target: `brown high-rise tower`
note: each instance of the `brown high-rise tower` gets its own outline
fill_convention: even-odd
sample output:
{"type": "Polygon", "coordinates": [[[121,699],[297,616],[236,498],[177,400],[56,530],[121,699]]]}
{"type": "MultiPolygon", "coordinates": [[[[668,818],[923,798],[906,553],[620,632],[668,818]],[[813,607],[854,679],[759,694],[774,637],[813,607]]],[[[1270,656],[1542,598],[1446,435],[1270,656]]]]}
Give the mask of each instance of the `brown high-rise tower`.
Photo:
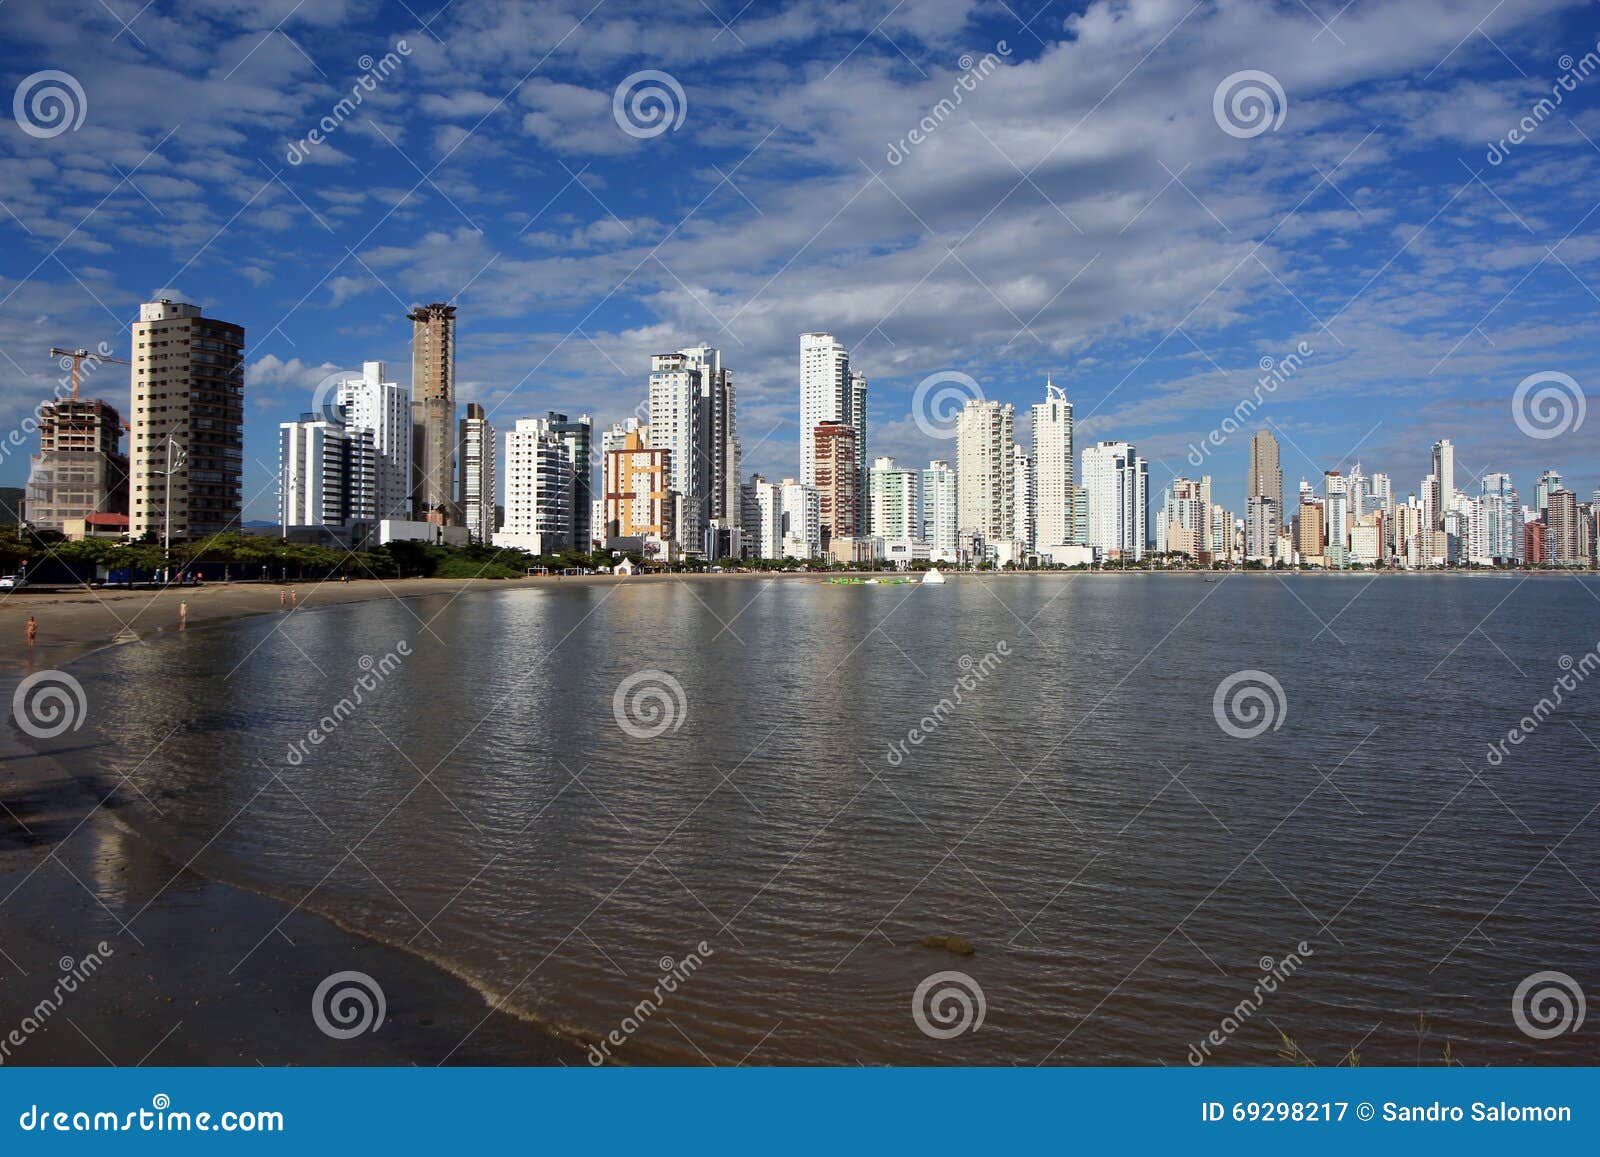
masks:
{"type": "Polygon", "coordinates": [[[413,466],[413,504],[416,518],[452,526],[463,525],[462,513],[455,500],[454,465],[456,442],[456,416],[454,382],[455,359],[455,307],[444,303],[433,303],[413,309],[406,317],[414,323],[412,374],[413,466]]]}

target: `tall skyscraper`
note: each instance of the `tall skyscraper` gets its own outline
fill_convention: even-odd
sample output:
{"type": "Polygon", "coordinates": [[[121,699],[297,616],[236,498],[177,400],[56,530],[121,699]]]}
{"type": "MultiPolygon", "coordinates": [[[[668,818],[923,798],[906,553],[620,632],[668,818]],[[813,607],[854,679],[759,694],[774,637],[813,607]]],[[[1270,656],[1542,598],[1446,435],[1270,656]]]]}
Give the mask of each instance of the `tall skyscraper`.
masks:
{"type": "Polygon", "coordinates": [[[758,473],[741,487],[743,506],[741,523],[747,557],[759,559],[776,559],[782,557],[782,487],[767,481],[758,473]]]}
{"type": "Polygon", "coordinates": [[[932,460],[922,474],[922,491],[921,536],[929,545],[932,559],[943,561],[954,561],[956,556],[958,527],[957,514],[958,489],[956,472],[947,461],[932,460]]]}
{"type": "Polygon", "coordinates": [[[878,457],[873,463],[869,473],[870,534],[888,541],[922,540],[919,476],[917,470],[897,467],[892,457],[878,457]]]}
{"type": "Polygon", "coordinates": [[[740,457],[731,372],[721,365],[720,350],[702,345],[653,357],[649,386],[649,435],[652,446],[670,451],[674,489],[679,493],[682,510],[675,526],[679,542],[687,552],[702,553],[707,526],[715,519],[722,528],[736,527],[741,514],[737,488],[740,457]]]}
{"type": "Polygon", "coordinates": [[[1246,494],[1246,498],[1265,497],[1274,500],[1276,511],[1283,511],[1283,493],[1279,446],[1275,437],[1268,430],[1260,430],[1251,438],[1250,455],[1246,494]]]}
{"type": "Polygon", "coordinates": [[[66,521],[86,519],[89,514],[127,514],[128,504],[128,460],[121,452],[121,418],[116,408],[101,400],[62,398],[38,406],[40,452],[32,457],[26,489],[26,507],[29,523],[37,530],[64,531],[66,521]]]}
{"type": "Polygon", "coordinates": [[[843,422],[855,429],[858,460],[856,525],[866,525],[866,464],[868,451],[867,380],[863,374],[852,371],[848,350],[830,334],[816,332],[801,334],[800,403],[801,482],[815,484],[815,444],[811,434],[818,424],[827,421],[843,422]]]}
{"type": "Polygon", "coordinates": [[[1535,508],[1541,518],[1545,517],[1548,504],[1548,496],[1551,491],[1563,489],[1563,482],[1561,474],[1553,469],[1546,469],[1539,474],[1536,484],[1535,497],[1535,508]]]}
{"type": "Polygon", "coordinates": [[[1032,552],[1036,545],[1036,484],[1034,459],[1022,446],[1014,442],[1012,446],[1013,514],[1014,538],[1025,552],[1032,552]]]}
{"type": "Polygon", "coordinates": [[[1481,552],[1484,557],[1495,564],[1510,564],[1520,561],[1523,552],[1524,540],[1522,512],[1519,496],[1508,473],[1488,473],[1482,476],[1479,504],[1483,519],[1483,540],[1481,552]]]}
{"type": "Polygon", "coordinates": [[[569,419],[567,414],[550,411],[543,420],[545,429],[563,442],[570,462],[573,491],[571,500],[572,522],[568,534],[574,550],[588,552],[593,538],[592,513],[593,491],[593,424],[588,414],[581,415],[575,420],[569,419]]]}
{"type": "Polygon", "coordinates": [[[820,545],[823,552],[828,553],[835,538],[855,538],[860,532],[855,516],[860,504],[856,488],[859,478],[856,431],[853,426],[837,421],[823,421],[813,429],[814,449],[813,456],[818,502],[820,545]]]}
{"type": "Polygon", "coordinates": [[[783,556],[801,559],[809,559],[820,555],[820,508],[817,487],[792,478],[785,478],[780,486],[780,507],[781,551],[783,556]]]}
{"type": "Polygon", "coordinates": [[[378,519],[410,519],[413,513],[412,491],[412,460],[413,438],[412,408],[404,387],[387,379],[387,368],[384,362],[364,362],[361,376],[349,378],[337,385],[333,398],[347,430],[370,430],[373,439],[375,483],[374,517],[378,519]]]}
{"type": "Polygon", "coordinates": [[[464,520],[455,499],[455,455],[457,432],[455,397],[455,307],[444,303],[433,303],[413,309],[407,316],[413,323],[412,362],[412,403],[415,432],[413,450],[415,517],[447,526],[460,526],[464,520]]]}
{"type": "Polygon", "coordinates": [[[1257,561],[1269,564],[1275,562],[1277,541],[1280,530],[1280,512],[1276,504],[1270,497],[1260,495],[1247,499],[1245,525],[1245,556],[1247,561],[1257,561]]]}
{"type": "Polygon", "coordinates": [[[1579,548],[1578,508],[1574,492],[1563,488],[1553,489],[1547,494],[1545,515],[1547,543],[1545,548],[1550,562],[1559,567],[1582,566],[1585,561],[1579,548]]]}
{"type": "Polygon", "coordinates": [[[1125,442],[1103,441],[1084,450],[1082,456],[1082,478],[1088,505],[1087,544],[1098,549],[1103,559],[1116,558],[1134,562],[1142,559],[1148,545],[1148,463],[1138,456],[1133,445],[1125,442]]]}
{"type": "Polygon", "coordinates": [[[1432,446],[1432,457],[1433,497],[1432,506],[1437,528],[1443,529],[1445,516],[1452,507],[1455,493],[1454,478],[1454,454],[1452,442],[1448,439],[1441,439],[1432,446]]]}
{"type": "Polygon", "coordinates": [[[1200,481],[1181,477],[1174,478],[1165,489],[1161,513],[1157,521],[1157,549],[1181,553],[1198,562],[1203,552],[1210,551],[1210,480],[1208,476],[1200,481]]]}
{"type": "Polygon", "coordinates": [[[172,539],[193,539],[237,529],[241,515],[243,440],[243,392],[244,328],[202,316],[201,307],[164,300],[142,304],[132,335],[132,389],[130,455],[130,532],[135,539],[149,533],[162,535],[169,524],[172,539]],[[166,501],[170,483],[170,520],[166,501]]]}
{"type": "Polygon", "coordinates": [[[988,544],[1014,541],[1016,535],[1014,498],[1014,406],[996,401],[971,399],[966,402],[957,424],[957,535],[975,533],[988,544]]]}
{"type": "Polygon", "coordinates": [[[1327,568],[1342,569],[1348,565],[1349,528],[1351,521],[1346,478],[1338,471],[1326,471],[1324,475],[1324,554],[1327,568]]]}
{"type": "MultiPolygon", "coordinates": [[[[484,408],[479,403],[468,403],[466,417],[461,420],[459,434],[460,486],[459,504],[467,527],[474,543],[487,544],[493,541],[497,492],[496,451],[496,432],[487,419],[484,408]]],[[[580,539],[578,549],[588,549],[587,539],[580,539]]]]}
{"type": "Polygon", "coordinates": [[[505,513],[503,527],[494,536],[494,545],[525,550],[537,554],[553,554],[575,549],[572,542],[573,514],[573,467],[567,443],[551,430],[547,419],[517,419],[514,429],[505,435],[505,513]]]}
{"type": "Polygon", "coordinates": [[[868,438],[868,380],[863,373],[852,370],[850,374],[849,411],[847,421],[856,431],[857,472],[855,521],[858,527],[867,526],[869,495],[867,484],[868,438]]]}
{"type": "Polygon", "coordinates": [[[1040,550],[1075,543],[1077,489],[1074,450],[1073,408],[1064,391],[1047,379],[1045,400],[1032,406],[1032,450],[1035,476],[1036,544],[1040,550]]]}

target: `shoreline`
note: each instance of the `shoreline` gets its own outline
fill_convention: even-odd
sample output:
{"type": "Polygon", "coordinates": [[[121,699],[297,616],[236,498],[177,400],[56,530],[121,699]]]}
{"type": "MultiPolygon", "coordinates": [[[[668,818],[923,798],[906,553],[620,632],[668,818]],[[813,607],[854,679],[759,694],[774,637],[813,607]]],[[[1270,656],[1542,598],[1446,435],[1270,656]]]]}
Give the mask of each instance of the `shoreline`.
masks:
{"type": "MultiPolygon", "coordinates": [[[[0,1007],[0,1036],[50,993],[59,965],[98,952],[118,980],[101,994],[90,984],[0,1065],[136,1064],[433,1064],[566,1065],[586,1063],[579,1036],[498,1006],[501,999],[429,955],[373,937],[329,914],[252,887],[197,873],[119,818],[116,789],[75,774],[64,763],[81,749],[41,754],[26,745],[13,725],[0,732],[0,940],[0,971],[9,997],[0,1007]],[[388,1007],[381,1028],[340,1041],[318,1031],[310,1007],[318,983],[335,973],[353,969],[378,979],[388,1007]]],[[[142,642],[177,631],[177,604],[189,601],[188,627],[199,629],[277,611],[278,589],[299,591],[300,611],[375,600],[513,589],[543,580],[416,580],[277,585],[250,583],[150,591],[68,591],[7,598],[0,607],[0,630],[16,630],[30,612],[40,622],[39,646],[12,650],[0,670],[0,689],[8,698],[20,675],[71,664],[116,643],[116,634],[131,627],[142,642]]]]}

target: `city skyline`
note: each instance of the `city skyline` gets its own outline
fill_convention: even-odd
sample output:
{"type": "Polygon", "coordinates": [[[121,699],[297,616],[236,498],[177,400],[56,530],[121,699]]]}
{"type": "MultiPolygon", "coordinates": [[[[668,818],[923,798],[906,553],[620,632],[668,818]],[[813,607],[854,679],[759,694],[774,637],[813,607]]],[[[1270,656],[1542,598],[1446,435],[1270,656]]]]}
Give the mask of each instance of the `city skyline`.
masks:
{"type": "MultiPolygon", "coordinates": [[[[0,222],[18,244],[0,316],[0,417],[16,420],[57,376],[43,348],[113,345],[141,302],[164,296],[198,303],[248,329],[245,517],[267,518],[275,431],[330,369],[410,361],[406,332],[389,319],[418,301],[459,301],[465,321],[455,392],[503,424],[517,414],[590,411],[602,428],[633,409],[640,359],[705,342],[739,366],[747,475],[792,473],[794,335],[811,328],[833,333],[872,383],[874,422],[866,454],[922,463],[941,455],[908,418],[917,382],[944,369],[971,373],[988,396],[1024,408],[1049,375],[1077,406],[1080,441],[1132,440],[1160,479],[1183,473],[1184,449],[1229,414],[1268,360],[1313,350],[1261,408],[1282,441],[1286,479],[1363,458],[1399,478],[1420,477],[1412,449],[1449,431],[1463,468],[1509,471],[1522,491],[1552,461],[1586,494],[1597,482],[1593,425],[1538,444],[1506,423],[1517,384],[1545,370],[1592,382],[1596,359],[1581,334],[1595,276],[1578,242],[1587,209],[1545,192],[1555,171],[1573,188],[1594,165],[1594,85],[1580,84],[1526,146],[1486,155],[1549,85],[1564,53],[1581,58],[1593,39],[1571,6],[1520,2],[1484,12],[1441,2],[1422,19],[1352,11],[1335,22],[1346,49],[1311,59],[1304,46],[1331,40],[1307,12],[1153,11],[1148,25],[1110,20],[1100,4],[1054,28],[985,13],[893,13],[884,24],[841,8],[834,33],[799,33],[749,15],[751,37],[794,50],[785,80],[733,121],[712,82],[751,96],[741,52],[695,4],[663,14],[714,60],[683,83],[687,104],[681,129],[641,139],[614,123],[608,94],[637,66],[629,49],[602,34],[585,60],[556,56],[513,108],[492,106],[533,63],[451,55],[402,13],[358,22],[348,35],[376,51],[408,41],[363,112],[296,161],[288,151],[336,98],[349,61],[322,61],[326,82],[296,49],[326,16],[290,13],[280,34],[207,11],[206,33],[236,32],[240,51],[210,78],[182,77],[175,46],[119,40],[84,86],[84,126],[43,142],[8,132],[0,160],[43,155],[58,174],[49,189],[18,173],[0,222]],[[268,166],[197,165],[192,125],[164,144],[134,67],[205,89],[217,124],[239,130],[268,166]],[[1095,105],[1073,76],[1133,67],[1149,52],[1162,84],[1119,91],[1103,112],[1143,129],[1139,145],[1086,183],[1104,130],[1068,132],[1095,105]],[[1287,98],[1281,125],[1242,140],[1214,122],[1211,95],[1228,73],[1270,62],[1287,98]],[[952,122],[899,161],[879,159],[948,87],[954,52],[991,47],[997,60],[952,122]],[[954,164],[995,212],[951,260],[928,181],[954,164]],[[635,194],[621,181],[629,166],[710,145],[726,183],[704,166],[686,186],[635,194]],[[133,187],[88,180],[104,163],[72,164],[113,140],[133,187]],[[824,273],[862,245],[879,250],[856,264],[848,294],[824,273]],[[565,165],[514,156],[555,142],[572,152],[565,165]],[[158,239],[140,224],[149,197],[170,217],[158,239]],[[836,64],[826,94],[802,75],[813,60],[836,64]],[[1180,273],[1165,284],[1150,263],[1170,243],[1180,273]],[[1434,114],[1398,117],[1396,86],[1434,114]],[[1021,115],[1043,129],[1036,144],[1004,127],[1021,115]],[[420,122],[406,135],[387,113],[403,101],[420,122]],[[866,110],[842,122],[824,95],[866,110]],[[730,140],[702,140],[714,121],[734,129],[730,140]],[[260,123],[245,97],[271,105],[271,124],[260,123]],[[1474,110],[1470,119],[1445,114],[1452,97],[1474,110]],[[774,122],[790,131],[762,145],[774,122]]],[[[11,4],[0,26],[44,64],[62,48],[61,32],[11,4]]],[[[1243,439],[1227,440],[1208,465],[1222,501],[1242,509],[1243,439]]],[[[458,20],[482,41],[506,40],[507,9],[491,4],[458,20]]],[[[0,481],[19,486],[26,465],[8,457],[0,481]]]]}

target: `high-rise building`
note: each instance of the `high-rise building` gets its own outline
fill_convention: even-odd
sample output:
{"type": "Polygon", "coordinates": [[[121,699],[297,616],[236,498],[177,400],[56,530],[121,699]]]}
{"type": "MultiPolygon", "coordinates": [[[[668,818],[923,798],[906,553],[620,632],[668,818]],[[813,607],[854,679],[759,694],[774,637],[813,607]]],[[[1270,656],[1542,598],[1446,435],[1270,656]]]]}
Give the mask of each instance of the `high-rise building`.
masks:
{"type": "Polygon", "coordinates": [[[1102,559],[1141,560],[1148,545],[1148,463],[1138,456],[1133,445],[1125,442],[1103,441],[1084,450],[1082,456],[1082,479],[1088,502],[1088,544],[1099,551],[1102,559]]]}
{"type": "Polygon", "coordinates": [[[412,408],[403,386],[387,379],[387,368],[384,362],[364,362],[361,376],[348,378],[337,384],[333,397],[336,410],[323,416],[332,418],[339,413],[347,430],[367,430],[371,432],[374,450],[375,493],[374,506],[376,519],[410,519],[413,512],[411,492],[414,480],[412,474],[413,429],[412,408]]]}
{"type": "Polygon", "coordinates": [[[1332,569],[1344,569],[1348,564],[1349,526],[1351,521],[1346,480],[1340,471],[1326,471],[1324,475],[1324,557],[1327,566],[1332,569]]]}
{"type": "Polygon", "coordinates": [[[792,478],[785,478],[780,486],[780,544],[782,556],[801,559],[817,558],[821,554],[819,494],[816,487],[792,478]]]}
{"type": "Polygon", "coordinates": [[[1454,504],[1454,456],[1453,443],[1448,439],[1441,439],[1432,446],[1432,473],[1433,483],[1432,508],[1438,529],[1443,529],[1445,516],[1454,504]]]}
{"type": "Polygon", "coordinates": [[[575,549],[572,540],[573,463],[565,440],[550,430],[547,419],[517,419],[514,429],[505,435],[505,510],[503,526],[494,536],[494,545],[524,550],[536,554],[553,554],[575,549]]]}
{"type": "Polygon", "coordinates": [[[1211,551],[1210,516],[1210,480],[1208,476],[1199,481],[1181,477],[1174,478],[1165,489],[1161,511],[1157,521],[1156,545],[1158,550],[1186,554],[1192,561],[1211,551]]]}
{"type": "Polygon", "coordinates": [[[1483,527],[1480,557],[1495,565],[1510,565],[1521,560],[1524,544],[1522,512],[1519,496],[1508,473],[1488,473],[1482,476],[1479,504],[1482,513],[1483,527]]]}
{"type": "Polygon", "coordinates": [[[669,450],[650,445],[646,431],[636,427],[623,433],[619,444],[609,431],[605,437],[604,469],[605,519],[603,537],[608,544],[620,538],[642,538],[662,549],[676,540],[673,521],[679,504],[671,484],[672,470],[669,450]]]}
{"type": "Polygon", "coordinates": [[[1547,531],[1546,551],[1549,562],[1558,567],[1582,566],[1585,562],[1579,547],[1578,508],[1574,492],[1562,488],[1550,490],[1546,496],[1545,520],[1547,531]]]}
{"type": "Polygon", "coordinates": [[[1247,499],[1245,521],[1245,560],[1272,564],[1276,558],[1277,542],[1281,525],[1279,508],[1270,496],[1259,495],[1247,499]]]}
{"type": "Polygon", "coordinates": [[[1077,494],[1074,448],[1074,428],[1073,407],[1062,389],[1047,379],[1045,400],[1032,406],[1032,451],[1034,468],[1035,544],[1042,551],[1054,546],[1075,544],[1082,541],[1075,536],[1077,520],[1076,502],[1077,494]]]}
{"type": "Polygon", "coordinates": [[[1246,498],[1265,497],[1274,500],[1276,511],[1283,511],[1283,493],[1279,446],[1275,437],[1268,430],[1260,430],[1252,438],[1250,444],[1250,456],[1246,498]]]}
{"type": "Polygon", "coordinates": [[[40,452],[32,457],[26,488],[26,508],[29,522],[35,530],[64,531],[66,521],[86,519],[90,514],[117,515],[128,513],[128,459],[120,452],[121,418],[116,409],[102,400],[64,398],[42,404],[38,409],[40,452]]]}
{"type": "Polygon", "coordinates": [[[838,421],[853,425],[853,389],[849,354],[844,345],[829,333],[803,333],[800,338],[800,427],[801,483],[815,484],[813,429],[823,421],[838,421]]]}
{"type": "Polygon", "coordinates": [[[1016,540],[1013,444],[1015,411],[1011,404],[990,400],[968,399],[957,421],[957,531],[979,535],[987,545],[1016,540]]]}
{"type": "Polygon", "coordinates": [[[1547,510],[1549,492],[1563,488],[1563,480],[1559,472],[1553,469],[1546,469],[1540,473],[1536,482],[1535,499],[1535,508],[1540,518],[1544,518],[1547,510]]]}
{"type": "Polygon", "coordinates": [[[593,538],[592,515],[593,491],[593,424],[588,414],[581,415],[575,420],[569,419],[567,414],[550,411],[543,420],[545,430],[563,443],[570,463],[573,492],[570,501],[572,524],[568,531],[573,550],[588,552],[593,538]]]}
{"type": "Polygon", "coordinates": [[[761,559],[775,559],[783,557],[782,502],[782,488],[757,474],[741,487],[743,504],[741,524],[747,557],[761,559]]]}
{"type": "Polygon", "coordinates": [[[416,518],[448,526],[460,526],[463,522],[462,512],[456,502],[455,465],[457,426],[455,395],[455,305],[433,303],[413,309],[406,317],[413,322],[412,359],[412,388],[414,503],[416,518]]]}
{"type": "Polygon", "coordinates": [[[875,459],[869,472],[869,488],[870,534],[888,541],[921,541],[923,537],[919,479],[918,473],[915,469],[897,467],[892,457],[880,457],[875,459]]]}
{"type": "Polygon", "coordinates": [[[830,420],[819,423],[813,430],[814,445],[813,458],[816,491],[818,495],[820,544],[823,553],[829,553],[834,538],[854,538],[860,533],[855,514],[860,504],[856,490],[859,474],[857,459],[857,439],[854,427],[843,422],[830,420]]]}
{"type": "Polygon", "coordinates": [[[1012,443],[1012,459],[1014,539],[1025,552],[1033,552],[1036,547],[1036,493],[1035,460],[1020,444],[1012,443]]]}
{"type": "Polygon", "coordinates": [[[170,531],[172,539],[194,539],[238,528],[242,502],[244,328],[202,316],[201,307],[164,300],[142,304],[132,334],[132,387],[129,496],[130,532],[134,538],[170,531]]]}
{"type": "Polygon", "coordinates": [[[1297,516],[1295,543],[1295,549],[1303,563],[1320,564],[1324,558],[1325,536],[1323,505],[1313,492],[1301,490],[1297,516]]]}
{"type": "Polygon", "coordinates": [[[682,509],[676,523],[677,539],[686,551],[702,553],[706,528],[714,519],[723,529],[736,528],[740,515],[738,495],[739,452],[731,372],[721,365],[720,350],[703,345],[653,357],[649,386],[649,435],[652,446],[670,451],[674,489],[678,492],[682,509]]]}
{"type": "MultiPolygon", "coordinates": [[[[488,421],[482,404],[468,402],[466,417],[461,420],[459,436],[460,488],[459,503],[467,529],[474,543],[485,544],[493,542],[497,491],[496,452],[496,432],[488,421]]],[[[580,544],[579,549],[587,549],[587,538],[574,540],[580,544]]]]}
{"type": "Polygon", "coordinates": [[[322,413],[305,413],[297,420],[280,423],[279,460],[279,522],[284,534],[294,527],[347,527],[356,522],[370,522],[374,519],[376,487],[375,454],[372,431],[362,428],[352,428],[322,413]]]}
{"type": "Polygon", "coordinates": [[[958,527],[957,514],[958,486],[956,472],[946,461],[932,460],[922,474],[922,490],[921,537],[929,544],[931,557],[937,561],[955,561],[958,527]]]}

